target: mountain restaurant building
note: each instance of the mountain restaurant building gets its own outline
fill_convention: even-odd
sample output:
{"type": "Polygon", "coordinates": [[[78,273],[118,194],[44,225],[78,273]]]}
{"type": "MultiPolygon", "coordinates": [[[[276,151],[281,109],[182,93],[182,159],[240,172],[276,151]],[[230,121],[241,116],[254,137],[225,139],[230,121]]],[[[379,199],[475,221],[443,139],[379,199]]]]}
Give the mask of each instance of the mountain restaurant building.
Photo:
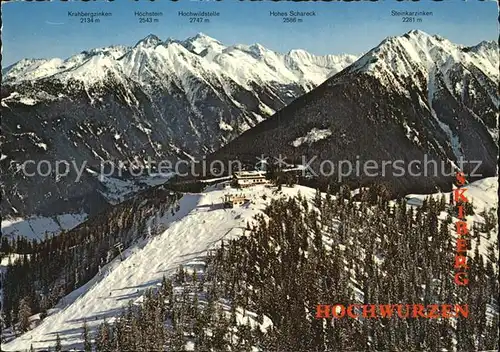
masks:
{"type": "Polygon", "coordinates": [[[241,206],[250,201],[251,200],[247,198],[243,195],[225,195],[224,198],[224,208],[232,208],[237,206],[241,206]]]}

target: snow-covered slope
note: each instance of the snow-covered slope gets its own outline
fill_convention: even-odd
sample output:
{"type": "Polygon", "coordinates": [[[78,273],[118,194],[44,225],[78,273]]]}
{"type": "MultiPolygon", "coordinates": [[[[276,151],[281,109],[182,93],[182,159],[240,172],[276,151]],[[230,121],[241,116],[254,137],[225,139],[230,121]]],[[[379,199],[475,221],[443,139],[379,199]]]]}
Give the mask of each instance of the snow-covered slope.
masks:
{"type": "MultiPolygon", "coordinates": [[[[25,218],[11,217],[4,217],[1,222],[1,227],[2,235],[13,238],[20,236],[30,239],[42,240],[47,236],[51,237],[65,231],[70,230],[86,220],[89,214],[83,213],[64,213],[49,217],[37,215],[25,218]]],[[[121,179],[113,177],[101,175],[87,168],[87,172],[94,177],[103,187],[99,192],[107,201],[109,204],[116,205],[134,196],[150,187],[160,185],[168,181],[174,174],[152,174],[148,176],[138,177],[131,179],[121,179]]]]}
{"type": "Polygon", "coordinates": [[[21,236],[31,239],[43,240],[46,236],[50,237],[59,233],[64,230],[70,230],[87,219],[87,214],[83,213],[81,214],[62,214],[52,217],[46,217],[36,216],[25,219],[21,218],[6,219],[2,219],[1,226],[2,236],[14,238],[21,236]]]}
{"type": "MultiPolygon", "coordinates": [[[[190,265],[204,256],[206,251],[219,245],[220,240],[234,238],[244,234],[247,221],[251,221],[254,215],[262,211],[271,198],[281,196],[293,196],[299,193],[306,198],[312,200],[316,190],[298,185],[293,188],[283,187],[281,194],[276,194],[274,189],[263,186],[259,186],[237,191],[215,185],[200,194],[185,194],[180,201],[180,209],[173,217],[170,213],[163,217],[151,216],[146,239],[126,250],[123,261],[117,258],[102,269],[100,273],[84,286],[65,297],[40,325],[18,338],[2,345],[3,351],[16,351],[28,349],[32,343],[34,348],[41,348],[54,345],[56,333],[60,335],[63,345],[74,348],[81,348],[82,339],[81,330],[84,320],[91,329],[95,329],[105,319],[109,322],[125,308],[129,301],[140,302],[144,290],[157,286],[164,275],[168,277],[181,265],[190,265]],[[247,205],[230,209],[223,209],[221,204],[223,195],[236,192],[243,193],[252,201],[247,205]]],[[[470,184],[468,188],[475,204],[482,209],[497,206],[497,182],[493,177],[470,184]]],[[[411,195],[410,198],[423,198],[425,195],[411,195]]],[[[467,221],[475,221],[476,217],[470,217],[467,221]]]]}
{"type": "MultiPolygon", "coordinates": [[[[191,76],[212,77],[224,77],[250,89],[252,83],[275,82],[282,84],[295,83],[309,89],[321,83],[327,78],[355,61],[356,55],[337,55],[315,56],[303,50],[293,50],[284,55],[265,48],[259,44],[249,45],[236,45],[227,47],[215,39],[201,33],[182,41],[170,39],[163,41],[155,35],[150,35],[141,40],[134,47],[115,46],[95,49],[81,53],[64,60],[58,58],[50,59],[23,59],[5,70],[3,82],[12,85],[27,81],[33,81],[47,78],[67,82],[72,79],[82,82],[88,86],[103,82],[109,73],[132,78],[145,85],[149,85],[159,80],[177,80],[191,76]]],[[[184,85],[185,90],[196,90],[196,86],[184,85]]]]}
{"type": "MultiPolygon", "coordinates": [[[[497,192],[498,188],[498,178],[490,177],[462,186],[467,189],[464,193],[468,200],[473,203],[475,210],[475,215],[470,218],[476,221],[481,221],[481,220],[478,214],[484,210],[487,210],[491,208],[498,207],[498,201],[499,201],[497,192]]],[[[428,195],[422,194],[410,194],[406,196],[408,204],[413,205],[420,205],[428,195]]],[[[436,193],[432,195],[437,201],[441,197],[442,193],[436,193]]],[[[448,200],[452,192],[448,192],[444,193],[448,200]]]]}
{"type": "MultiPolygon", "coordinates": [[[[341,162],[348,160],[353,164],[357,159],[374,160],[381,166],[387,160],[431,160],[446,166],[434,177],[380,177],[377,181],[389,183],[393,189],[401,194],[420,192],[429,192],[449,186],[450,181],[445,179],[445,169],[462,165],[464,172],[473,173],[472,161],[481,164],[475,175],[492,176],[497,173],[498,139],[499,78],[498,67],[499,62],[498,43],[484,42],[471,48],[452,43],[444,38],[419,31],[411,31],[402,35],[387,38],[354,63],[308,93],[299,98],[256,127],[247,131],[214,153],[213,159],[243,159],[248,162],[261,155],[285,155],[295,163],[311,159],[314,171],[336,180],[342,177],[337,169],[327,173],[320,169],[323,161],[341,162]],[[310,143],[302,143],[314,135],[307,131],[331,131],[330,135],[312,138],[310,143]]],[[[364,176],[350,174],[350,179],[363,183],[364,176]]]]}
{"type": "MultiPolygon", "coordinates": [[[[475,110],[477,104],[486,102],[490,105],[475,115],[476,119],[483,122],[494,139],[498,137],[498,127],[495,122],[495,118],[500,102],[498,94],[499,74],[499,48],[497,42],[489,41],[484,41],[474,47],[467,47],[455,44],[444,38],[417,30],[413,30],[402,36],[390,37],[385,40],[378,46],[359,59],[350,69],[356,71],[367,73],[374,76],[384,84],[403,93],[410,99],[417,89],[421,94],[420,103],[428,107],[437,119],[434,105],[435,101],[448,94],[471,110],[475,110]]],[[[440,126],[449,136],[451,143],[455,144],[455,154],[459,154],[459,146],[460,142],[453,133],[449,123],[438,119],[440,126]]]]}
{"type": "MultiPolygon", "coordinates": [[[[265,205],[273,196],[272,189],[261,186],[242,191],[251,199],[251,203],[245,206],[229,209],[222,208],[223,195],[237,191],[214,187],[201,194],[186,194],[180,201],[180,209],[173,217],[170,213],[161,219],[153,215],[150,220],[150,235],[143,241],[125,251],[123,261],[117,258],[102,269],[100,273],[84,286],[62,299],[58,305],[40,325],[17,339],[2,345],[2,351],[16,351],[28,349],[32,343],[35,349],[54,345],[55,334],[59,332],[63,345],[75,347],[82,342],[80,330],[85,319],[92,330],[105,320],[118,315],[130,300],[134,301],[140,298],[146,289],[155,287],[163,277],[173,274],[179,265],[188,263],[204,255],[207,250],[217,245],[221,239],[229,239],[243,234],[247,222],[256,214],[264,209],[265,205]],[[267,200],[262,199],[265,194],[267,200]]],[[[299,192],[308,197],[313,197],[315,190],[298,186],[294,188],[282,188],[285,194],[294,195],[299,192]]]]}

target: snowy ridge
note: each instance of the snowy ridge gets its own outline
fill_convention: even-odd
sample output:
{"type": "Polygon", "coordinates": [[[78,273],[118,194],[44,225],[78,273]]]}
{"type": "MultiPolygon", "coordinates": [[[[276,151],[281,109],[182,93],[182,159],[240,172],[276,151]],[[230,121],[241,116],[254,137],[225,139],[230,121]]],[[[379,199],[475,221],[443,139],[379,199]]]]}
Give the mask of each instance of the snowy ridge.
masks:
{"type": "MultiPolygon", "coordinates": [[[[392,91],[404,94],[410,100],[418,99],[420,106],[429,111],[436,121],[436,127],[441,128],[457,159],[462,156],[461,147],[461,141],[457,134],[457,127],[449,126],[450,120],[444,121],[437,116],[433,106],[435,100],[452,98],[471,113],[477,121],[484,125],[494,140],[498,139],[498,127],[492,126],[492,122],[486,123],[484,119],[492,119],[493,107],[499,108],[500,100],[497,88],[499,84],[499,50],[498,43],[491,41],[484,41],[474,47],[468,47],[452,43],[448,40],[436,35],[431,35],[418,30],[413,30],[403,35],[387,38],[347,69],[351,72],[357,72],[375,77],[385,86],[392,91]],[[479,105],[490,106],[479,114],[473,113],[479,105]]],[[[460,119],[456,114],[455,120],[460,119]]]]}
{"type": "Polygon", "coordinates": [[[325,74],[329,77],[340,71],[344,68],[345,62],[348,62],[352,60],[352,55],[343,54],[337,55],[316,56],[309,53],[307,51],[298,49],[299,50],[292,50],[284,57],[287,67],[291,68],[295,73],[304,79],[313,81],[319,85],[322,81],[323,74],[325,74]]]}
{"type": "Polygon", "coordinates": [[[500,73],[498,68],[499,66],[499,47],[498,42],[492,41],[483,41],[477,45],[469,48],[465,48],[474,60],[478,67],[482,68],[485,73],[490,76],[495,77],[498,82],[500,73]]]}
{"type": "Polygon", "coordinates": [[[482,71],[492,80],[498,83],[499,77],[498,65],[499,66],[498,44],[493,42],[483,42],[474,47],[466,47],[455,44],[439,36],[433,36],[418,30],[413,30],[402,36],[389,37],[365,55],[353,65],[353,69],[369,73],[383,79],[388,84],[392,83],[402,88],[402,78],[415,78],[415,84],[423,89],[427,88],[418,79],[421,74],[427,78],[433,69],[442,74],[449,90],[456,94],[462,91],[450,85],[449,76],[455,65],[463,65],[465,69],[472,66],[482,71]]]}
{"type": "Polygon", "coordinates": [[[102,55],[109,56],[114,59],[117,59],[125,54],[126,50],[126,46],[109,46],[111,47],[97,48],[77,54],[65,60],[59,58],[45,59],[23,59],[7,68],[3,71],[3,81],[6,83],[19,83],[25,81],[34,81],[52,76],[56,74],[61,74],[66,71],[76,68],[83,65],[95,55],[102,55]]]}
{"type": "Polygon", "coordinates": [[[201,33],[197,34],[197,35],[180,43],[190,51],[207,59],[212,60],[214,56],[221,53],[226,48],[223,44],[216,40],[201,33]]]}

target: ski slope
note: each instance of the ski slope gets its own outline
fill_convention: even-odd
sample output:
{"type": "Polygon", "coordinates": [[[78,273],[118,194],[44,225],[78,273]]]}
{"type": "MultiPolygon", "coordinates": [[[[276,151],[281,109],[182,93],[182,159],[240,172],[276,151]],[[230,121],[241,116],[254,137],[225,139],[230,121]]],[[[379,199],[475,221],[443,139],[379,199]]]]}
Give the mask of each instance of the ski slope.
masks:
{"type": "MultiPolygon", "coordinates": [[[[466,190],[464,194],[470,202],[472,202],[477,213],[490,208],[498,206],[498,196],[497,192],[498,188],[498,179],[495,177],[488,177],[463,186],[466,190]]],[[[406,196],[408,205],[421,205],[424,199],[430,195],[424,194],[410,194],[406,196]]],[[[444,193],[435,193],[431,195],[437,200],[439,200],[442,194],[446,194],[446,199],[449,200],[450,194],[453,192],[446,192],[444,193]]],[[[479,215],[470,216],[470,220],[480,221],[481,219],[479,215]]]]}
{"type": "MultiPolygon", "coordinates": [[[[32,344],[35,350],[55,345],[57,332],[59,334],[64,349],[81,349],[82,339],[82,325],[85,320],[90,330],[94,331],[106,318],[108,322],[125,308],[130,300],[134,301],[139,300],[145,290],[154,287],[161,282],[162,277],[174,274],[179,265],[186,264],[204,256],[207,250],[216,247],[222,238],[227,239],[242,235],[246,226],[246,222],[263,209],[273,196],[273,189],[259,186],[241,191],[230,189],[219,189],[215,186],[200,194],[185,194],[180,201],[180,210],[173,216],[169,214],[162,218],[154,217],[150,219],[151,228],[166,228],[163,232],[156,236],[152,232],[150,236],[125,251],[123,262],[118,257],[102,269],[100,273],[85,285],[63,298],[40,325],[16,339],[2,345],[2,351],[17,351],[28,350],[32,344]],[[251,199],[251,203],[241,207],[230,209],[222,209],[222,197],[228,193],[243,193],[251,199]],[[266,194],[266,201],[261,197],[266,194]]],[[[295,195],[299,192],[308,197],[314,197],[315,190],[305,187],[297,186],[293,188],[283,188],[282,195],[295,195]]]]}
{"type": "MultiPolygon", "coordinates": [[[[262,185],[240,190],[225,188],[220,184],[209,187],[205,192],[197,194],[185,194],[180,201],[180,210],[173,216],[169,213],[163,217],[154,216],[149,219],[150,234],[144,239],[123,252],[124,261],[116,258],[102,269],[91,281],[63,298],[55,308],[49,311],[47,316],[40,325],[16,339],[2,345],[2,351],[19,351],[28,350],[32,344],[35,350],[55,346],[56,335],[59,334],[64,350],[73,349],[78,350],[82,348],[82,327],[84,320],[93,334],[97,328],[104,320],[112,322],[131,301],[139,303],[145,290],[156,287],[161,282],[163,275],[167,277],[174,274],[179,265],[195,265],[202,262],[207,250],[217,247],[222,239],[229,239],[243,235],[247,222],[264,209],[271,199],[276,197],[301,195],[312,200],[316,190],[298,185],[292,188],[284,187],[280,193],[276,193],[276,189],[262,185]],[[222,199],[227,193],[236,194],[243,194],[252,201],[241,207],[226,209],[222,208],[222,199]]],[[[468,193],[479,210],[498,206],[497,179],[493,177],[478,181],[468,185],[468,193]]],[[[427,195],[407,195],[409,203],[417,206],[427,195]]],[[[466,220],[474,222],[480,215],[474,215],[466,220]]],[[[437,193],[432,195],[439,198],[442,193],[437,193]]]]}

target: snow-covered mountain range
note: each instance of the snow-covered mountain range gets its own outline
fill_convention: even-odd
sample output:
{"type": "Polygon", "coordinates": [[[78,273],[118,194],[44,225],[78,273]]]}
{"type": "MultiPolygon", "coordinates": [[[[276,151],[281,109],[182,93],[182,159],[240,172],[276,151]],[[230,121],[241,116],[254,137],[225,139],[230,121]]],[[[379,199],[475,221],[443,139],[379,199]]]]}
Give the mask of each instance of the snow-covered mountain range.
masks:
{"type": "MultiPolygon", "coordinates": [[[[484,41],[473,47],[466,47],[454,44],[439,36],[433,36],[421,31],[415,30],[399,37],[391,37],[385,40],[377,47],[364,55],[350,70],[365,72],[376,77],[385,85],[405,93],[407,97],[411,98],[411,89],[418,90],[420,94],[428,93],[420,97],[429,108],[434,117],[436,113],[433,101],[448,94],[454,99],[464,104],[464,108],[482,122],[487,130],[494,138],[498,136],[498,127],[496,123],[497,108],[500,103],[498,94],[499,72],[499,51],[498,43],[490,41],[484,41]],[[489,105],[481,109],[478,105],[485,104],[489,105]]],[[[441,128],[451,137],[447,122],[440,122],[441,128]]]]}
{"type": "MultiPolygon", "coordinates": [[[[33,279],[47,297],[56,298],[46,315],[30,315],[32,329],[15,337],[8,328],[2,350],[46,349],[60,339],[64,348],[82,350],[82,328],[85,323],[93,337],[101,322],[114,323],[128,303],[138,308],[145,299],[146,290],[157,288],[163,277],[172,277],[181,265],[189,273],[204,275],[206,254],[219,246],[221,240],[236,239],[248,233],[247,226],[259,215],[271,213],[264,210],[275,198],[303,196],[305,206],[313,208],[319,194],[311,187],[270,187],[262,185],[235,191],[225,183],[214,184],[197,193],[175,194],[169,187],[159,186],[125,201],[126,197],[164,180],[98,178],[98,163],[105,160],[141,162],[147,157],[176,159],[213,152],[210,158],[255,160],[259,155],[286,156],[288,161],[301,162],[302,156],[335,162],[343,160],[407,161],[428,159],[454,166],[461,157],[482,162],[479,171],[486,177],[497,174],[499,53],[497,42],[484,42],[468,48],[419,31],[411,31],[401,36],[387,38],[359,59],[352,56],[315,56],[299,49],[282,55],[256,44],[227,46],[203,34],[184,40],[161,40],[152,34],[131,47],[117,46],[90,50],[63,60],[23,60],[3,70],[2,101],[2,215],[15,215],[2,234],[21,235],[26,232],[43,242],[43,231],[57,233],[64,228],[68,233],[53,238],[54,247],[46,252],[62,255],[46,273],[56,276],[38,277],[35,269],[33,279]],[[23,175],[17,164],[27,160],[66,160],[87,168],[77,183],[74,171],[61,178],[23,175]],[[237,192],[250,201],[240,207],[228,209],[222,203],[226,196],[237,192]],[[55,290],[71,286],[67,292],[55,290]]],[[[497,206],[497,177],[489,177],[467,184],[467,194],[476,209],[464,219],[475,234],[470,243],[481,255],[494,257],[494,237],[476,232],[475,226],[486,222],[486,212],[497,206]]],[[[408,209],[422,205],[426,194],[437,200],[450,199],[450,177],[392,177],[389,171],[382,180],[394,192],[406,195],[408,209]]],[[[361,232],[373,225],[376,240],[379,226],[387,244],[390,238],[382,232],[386,224],[395,224],[388,212],[375,222],[362,222],[361,232]]],[[[254,319],[257,314],[244,312],[245,320],[265,330],[272,325],[272,318],[254,319]]],[[[435,214],[451,231],[457,219],[450,209],[435,214]]],[[[4,270],[20,254],[12,252],[2,260],[0,271],[4,270]]],[[[325,227],[325,232],[341,232],[334,224],[342,224],[345,217],[333,218],[332,227],[325,227]]],[[[346,238],[342,250],[358,247],[346,238]]],[[[422,236],[429,247],[438,238],[422,236]]],[[[356,283],[356,275],[350,264],[345,267],[356,283]]],[[[348,181],[374,182],[362,176],[348,181]]],[[[389,201],[389,208],[400,202],[389,201]]]]}
{"type": "MultiPolygon", "coordinates": [[[[24,59],[5,69],[3,73],[3,84],[13,85],[49,79],[65,83],[76,81],[82,83],[86,90],[105,85],[107,80],[112,78],[121,83],[126,83],[130,80],[138,84],[147,92],[151,94],[158,88],[168,88],[175,83],[187,96],[194,97],[197,93],[199,80],[214,88],[222,84],[225,94],[232,95],[232,83],[253,91],[255,84],[262,86],[268,84],[297,85],[306,92],[355,61],[357,57],[353,55],[337,55],[315,56],[303,50],[292,50],[286,54],[281,54],[268,49],[259,44],[226,46],[215,39],[201,33],[193,37],[182,41],[170,39],[163,41],[153,34],[139,41],[134,47],[113,46],[85,51],[64,60],[59,58],[45,59],[24,59]]],[[[60,95],[42,97],[26,92],[4,99],[4,103],[19,101],[29,105],[48,99],[60,99],[60,95]]]]}
{"type": "MultiPolygon", "coordinates": [[[[340,161],[373,160],[380,162],[387,160],[423,160],[425,156],[439,164],[457,165],[459,160],[482,162],[476,173],[485,176],[495,175],[498,152],[498,108],[499,60],[498,43],[486,42],[470,47],[455,44],[441,37],[414,30],[403,35],[387,38],[346,69],[332,77],[323,84],[293,102],[272,117],[228,144],[215,154],[215,158],[240,158],[250,160],[262,154],[274,156],[281,154],[296,162],[304,155],[317,158],[316,166],[322,160],[340,161]],[[252,140],[259,140],[259,145],[251,145],[252,140]]],[[[444,177],[401,177],[393,178],[389,175],[383,178],[396,192],[404,193],[448,188],[451,182],[444,177]]],[[[474,165],[468,164],[465,171],[472,172],[474,165]]]]}
{"type": "MultiPolygon", "coordinates": [[[[188,272],[198,271],[199,276],[203,274],[207,252],[220,246],[221,240],[228,241],[249,233],[245,229],[248,222],[253,223],[255,214],[261,214],[272,199],[283,197],[294,197],[300,194],[312,205],[315,194],[315,189],[299,186],[292,188],[285,187],[277,194],[274,189],[263,186],[256,186],[242,191],[245,196],[251,200],[251,204],[226,210],[220,206],[220,200],[230,191],[214,186],[198,194],[185,194],[179,201],[179,210],[175,215],[152,212],[147,219],[149,236],[139,240],[122,253],[123,260],[118,256],[101,268],[100,272],[84,285],[62,298],[56,306],[48,312],[48,316],[41,322],[35,317],[34,329],[3,344],[3,350],[8,351],[28,350],[32,345],[35,350],[46,348],[55,344],[55,335],[59,334],[64,348],[80,350],[83,343],[81,329],[85,321],[93,335],[103,321],[113,324],[130,300],[135,307],[141,303],[147,290],[157,288],[163,276],[172,277],[181,264],[188,272]]],[[[488,178],[468,185],[467,196],[474,200],[476,215],[468,216],[466,220],[472,228],[472,222],[483,220],[479,213],[494,206],[497,196],[497,183],[495,178],[488,178]]],[[[409,203],[421,203],[428,195],[409,195],[409,203]]],[[[482,254],[487,254],[487,247],[494,241],[482,238],[480,250],[482,254]]],[[[264,320],[263,329],[273,324],[267,316],[264,320]]],[[[445,220],[448,212],[441,212],[440,220],[445,220]]],[[[444,194],[440,193],[430,196],[438,200],[444,194]]],[[[253,312],[245,313],[253,318],[253,312]]],[[[454,222],[448,226],[454,228],[454,222]]]]}
{"type": "MultiPolygon", "coordinates": [[[[81,183],[75,185],[71,176],[56,183],[51,178],[24,177],[14,165],[25,160],[73,160],[79,165],[85,162],[94,167],[102,160],[141,162],[148,156],[160,160],[167,158],[185,158],[213,151],[270,116],[297,98],[355,61],[356,56],[350,55],[315,56],[302,50],[293,50],[286,54],[275,53],[258,44],[226,46],[203,33],[184,40],[169,39],[164,41],[151,34],[132,47],[116,46],[88,50],[66,59],[25,59],[3,70],[2,102],[3,118],[2,162],[7,172],[3,177],[3,213],[19,216],[36,213],[52,215],[54,210],[66,212],[68,207],[80,212],[82,204],[94,204],[96,209],[104,202],[100,194],[92,190],[101,188],[93,176],[85,175],[81,183]]],[[[86,206],[85,213],[94,212],[86,206]]]]}
{"type": "MultiPolygon", "coordinates": [[[[65,59],[23,60],[3,70],[2,103],[3,116],[2,157],[2,212],[17,218],[38,214],[46,216],[73,213],[91,214],[108,204],[106,187],[91,173],[85,172],[80,183],[74,183],[74,173],[56,181],[50,177],[24,177],[15,165],[25,160],[68,160],[95,170],[103,160],[143,163],[148,156],[157,160],[185,158],[214,152],[217,158],[246,158],[254,162],[257,155],[285,155],[294,160],[304,155],[333,161],[362,159],[387,160],[421,160],[425,154],[438,161],[456,165],[460,158],[482,161],[481,171],[486,177],[495,174],[498,148],[498,43],[484,42],[470,48],[420,31],[411,31],[401,36],[389,37],[356,61],[353,55],[316,56],[299,49],[281,55],[257,44],[226,46],[214,39],[202,34],[183,40],[168,39],[163,41],[152,34],[131,47],[117,46],[90,50],[65,59]]],[[[437,178],[406,179],[387,180],[397,192],[431,191],[449,184],[448,180],[437,178]]]]}

